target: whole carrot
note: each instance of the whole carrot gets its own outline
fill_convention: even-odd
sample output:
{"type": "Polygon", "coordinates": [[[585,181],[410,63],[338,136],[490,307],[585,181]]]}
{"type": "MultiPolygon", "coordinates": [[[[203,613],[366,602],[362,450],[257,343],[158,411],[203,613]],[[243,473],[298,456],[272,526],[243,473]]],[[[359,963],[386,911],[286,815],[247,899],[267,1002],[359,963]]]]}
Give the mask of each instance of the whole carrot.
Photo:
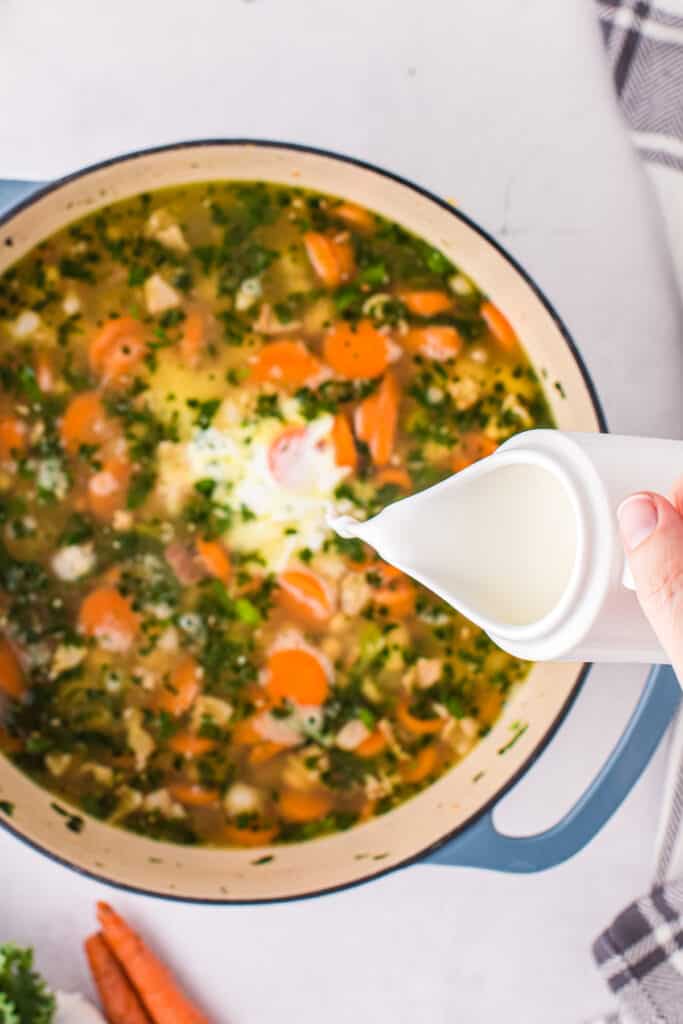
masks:
{"type": "Polygon", "coordinates": [[[108,945],[102,934],[98,932],[89,937],[84,945],[92,976],[100,998],[101,1003],[109,1024],[149,1024],[149,1018],[142,1006],[132,986],[108,945]]]}
{"type": "Polygon", "coordinates": [[[145,944],[139,935],[106,903],[100,901],[97,905],[97,917],[107,943],[135,988],[155,1024],[209,1024],[208,1020],[189,1000],[181,990],[170,972],[165,966],[145,944]]]}

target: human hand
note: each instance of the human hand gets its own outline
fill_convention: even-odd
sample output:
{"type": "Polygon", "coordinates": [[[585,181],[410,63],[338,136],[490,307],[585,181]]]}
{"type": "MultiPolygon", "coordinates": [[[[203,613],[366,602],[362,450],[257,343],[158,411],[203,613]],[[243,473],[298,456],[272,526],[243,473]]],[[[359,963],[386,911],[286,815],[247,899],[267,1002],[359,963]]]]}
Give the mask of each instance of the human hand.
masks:
{"type": "Polygon", "coordinates": [[[639,492],[626,499],[617,510],[621,536],[635,583],[639,601],[660,642],[668,654],[679,679],[683,681],[683,478],[676,486],[670,501],[658,494],[650,492],[639,492]]]}

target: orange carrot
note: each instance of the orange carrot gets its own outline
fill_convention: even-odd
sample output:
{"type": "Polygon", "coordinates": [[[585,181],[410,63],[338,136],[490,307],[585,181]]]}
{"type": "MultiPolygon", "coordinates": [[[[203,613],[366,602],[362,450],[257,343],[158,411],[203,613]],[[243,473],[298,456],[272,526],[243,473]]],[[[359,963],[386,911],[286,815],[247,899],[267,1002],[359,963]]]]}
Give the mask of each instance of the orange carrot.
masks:
{"type": "Polygon", "coordinates": [[[290,748],[282,744],[271,741],[263,741],[252,746],[250,750],[247,758],[250,764],[257,765],[264,764],[271,760],[283,751],[290,748]]]}
{"type": "Polygon", "coordinates": [[[198,364],[205,344],[205,327],[203,315],[197,310],[192,310],[187,315],[183,325],[183,332],[179,344],[181,358],[186,365],[193,368],[198,364]]]}
{"type": "Polygon", "coordinates": [[[318,358],[299,340],[282,340],[269,343],[263,346],[251,363],[251,379],[258,383],[270,382],[277,385],[286,385],[294,387],[315,384],[324,376],[324,367],[318,358]]]}
{"type": "Polygon", "coordinates": [[[325,286],[329,288],[335,288],[351,277],[355,269],[354,264],[353,251],[348,242],[326,236],[316,232],[306,232],[303,237],[305,250],[314,272],[325,286]]]}
{"type": "Polygon", "coordinates": [[[20,664],[13,647],[5,637],[0,637],[0,692],[14,700],[20,700],[26,690],[23,673],[20,664]]]}
{"type": "Polygon", "coordinates": [[[88,481],[88,506],[95,517],[103,521],[110,520],[115,512],[125,507],[127,491],[131,473],[131,465],[126,458],[118,456],[106,460],[101,470],[95,473],[88,481]]]}
{"type": "Polygon", "coordinates": [[[72,455],[77,454],[81,445],[98,445],[113,435],[113,426],[108,419],[100,396],[95,392],[84,392],[75,396],[69,403],[61,420],[60,429],[61,440],[66,451],[72,455]]]}
{"type": "Polygon", "coordinates": [[[385,563],[380,563],[373,567],[373,572],[379,575],[382,581],[379,587],[374,588],[372,596],[373,603],[387,612],[390,618],[405,618],[413,613],[415,605],[415,587],[412,581],[398,569],[385,563]]]}
{"type": "Polygon", "coordinates": [[[326,670],[319,658],[311,652],[302,648],[290,648],[273,651],[268,659],[266,685],[267,694],[276,702],[291,699],[302,705],[323,705],[329,693],[329,683],[326,670]]]}
{"type": "Polygon", "coordinates": [[[215,740],[203,737],[190,733],[178,733],[169,740],[168,745],[173,752],[188,758],[200,757],[214,749],[217,745],[215,740]]]}
{"type": "Polygon", "coordinates": [[[410,712],[407,701],[401,701],[396,708],[396,718],[399,724],[408,732],[417,736],[434,734],[440,731],[444,725],[444,721],[440,717],[429,719],[423,719],[415,716],[410,712]]]}
{"type": "Polygon", "coordinates": [[[367,209],[349,202],[343,202],[337,206],[331,211],[333,215],[345,222],[348,226],[362,232],[371,233],[375,227],[375,218],[367,209]]]}
{"type": "Polygon", "coordinates": [[[373,478],[373,483],[377,486],[381,486],[389,484],[397,486],[406,491],[412,490],[412,481],[410,476],[405,468],[389,466],[378,471],[373,478]]]}
{"type": "Polygon", "coordinates": [[[432,744],[421,749],[413,760],[401,764],[400,773],[404,782],[413,783],[421,782],[435,772],[437,765],[438,757],[436,749],[432,744]]]}
{"type": "Polygon", "coordinates": [[[220,798],[220,792],[216,789],[204,787],[198,784],[192,784],[179,782],[168,785],[168,789],[173,799],[186,806],[197,807],[203,807],[210,806],[217,803],[220,798]]]}
{"type": "Polygon", "coordinates": [[[334,448],[336,464],[343,467],[348,467],[353,470],[357,465],[358,457],[350,424],[346,414],[339,413],[335,416],[331,434],[332,443],[334,448]]]}
{"type": "Polygon", "coordinates": [[[455,449],[452,457],[451,466],[453,472],[458,472],[477,461],[492,454],[498,447],[497,443],[481,432],[472,431],[463,435],[455,449]]]}
{"type": "Polygon", "coordinates": [[[27,448],[27,428],[23,420],[13,416],[0,417],[0,460],[8,461],[21,454],[27,448]]]}
{"type": "Polygon", "coordinates": [[[393,452],[398,419],[399,403],[399,389],[395,376],[389,372],[384,377],[378,389],[361,402],[355,411],[354,420],[355,433],[359,440],[364,441],[368,446],[373,463],[383,467],[389,460],[393,452]]]}
{"type": "Polygon", "coordinates": [[[309,570],[300,569],[286,570],[278,579],[278,603],[289,612],[308,624],[314,626],[324,624],[333,614],[334,604],[331,592],[325,581],[309,570]]]}
{"type": "Polygon", "coordinates": [[[387,745],[387,740],[383,732],[379,729],[375,729],[372,733],[363,740],[355,749],[354,753],[359,756],[365,758],[371,758],[376,756],[383,752],[387,745]]]}
{"type": "Polygon", "coordinates": [[[383,373],[389,364],[391,351],[390,343],[386,335],[376,329],[370,320],[363,319],[355,327],[345,321],[341,321],[330,328],[324,340],[324,357],[326,361],[339,376],[352,379],[374,378],[383,373]]]}
{"type": "Polygon", "coordinates": [[[296,823],[305,823],[317,820],[325,816],[332,808],[332,799],[328,794],[320,792],[305,792],[291,789],[283,791],[280,796],[279,805],[279,812],[282,818],[289,822],[296,823]]]}
{"type": "Polygon", "coordinates": [[[481,305],[480,313],[492,335],[503,349],[509,351],[515,348],[519,342],[515,331],[507,318],[500,309],[487,300],[481,305]]]}
{"type": "Polygon", "coordinates": [[[405,348],[409,351],[435,361],[446,361],[456,358],[462,348],[463,343],[461,335],[453,326],[431,326],[411,329],[403,336],[401,340],[405,348]]]}
{"type": "Polygon", "coordinates": [[[190,709],[199,695],[201,688],[201,669],[194,658],[190,655],[185,655],[172,672],[168,683],[163,684],[156,696],[155,704],[157,708],[177,717],[183,714],[190,709]]]}
{"type": "Polygon", "coordinates": [[[279,829],[275,826],[256,828],[242,828],[232,825],[226,825],[223,831],[226,841],[233,845],[247,847],[260,847],[269,845],[277,836],[279,829]]]}
{"type": "Polygon", "coordinates": [[[139,618],[129,602],[114,586],[101,586],[88,594],[81,605],[78,622],[80,631],[86,635],[96,639],[103,648],[114,651],[125,651],[130,647],[139,629],[139,618]]]}
{"type": "Polygon", "coordinates": [[[108,944],[135,988],[155,1024],[208,1024],[208,1020],[190,1001],[180,988],[170,972],[146,945],[137,933],[106,903],[100,901],[97,905],[98,920],[108,944]]]}
{"type": "Polygon", "coordinates": [[[197,539],[196,544],[197,553],[207,572],[212,576],[227,584],[231,576],[231,563],[227,551],[220,542],[201,539],[197,539]]]}
{"type": "Polygon", "coordinates": [[[102,933],[95,933],[85,941],[84,946],[93,980],[98,992],[101,1004],[109,1024],[149,1024],[149,1019],[124,971],[109,947],[102,933]]]}
{"type": "Polygon", "coordinates": [[[253,717],[246,718],[235,724],[232,731],[232,741],[235,745],[248,747],[256,744],[262,741],[260,733],[255,729],[253,717]]]}
{"type": "Polygon", "coordinates": [[[418,316],[425,318],[439,315],[452,309],[453,305],[453,300],[447,293],[436,290],[399,291],[399,297],[409,311],[418,316]]]}
{"type": "Polygon", "coordinates": [[[107,321],[90,343],[88,355],[91,370],[107,383],[114,382],[129,375],[136,370],[148,351],[144,336],[145,330],[141,322],[127,315],[107,321]]]}

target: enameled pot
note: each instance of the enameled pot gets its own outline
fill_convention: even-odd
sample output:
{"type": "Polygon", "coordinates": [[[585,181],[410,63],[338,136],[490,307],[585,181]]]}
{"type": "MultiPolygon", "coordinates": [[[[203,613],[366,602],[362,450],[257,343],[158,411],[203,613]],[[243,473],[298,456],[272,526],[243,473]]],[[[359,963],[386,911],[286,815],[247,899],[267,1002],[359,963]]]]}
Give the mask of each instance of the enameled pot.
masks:
{"type": "MultiPolygon", "coordinates": [[[[493,729],[464,760],[424,792],[388,814],[342,833],[304,843],[259,850],[214,850],[154,842],[88,818],[80,832],[71,831],[68,818],[54,809],[54,799],[0,756],[0,822],[15,835],[67,866],[110,883],[158,896],[197,901],[236,902],[279,900],[313,895],[357,883],[423,858],[442,864],[467,864],[514,871],[533,871],[556,864],[581,848],[611,815],[645,767],[679,701],[680,690],[669,668],[654,671],[621,741],[586,794],[559,825],[536,837],[514,838],[498,835],[491,821],[491,808],[537,757],[567,713],[588,671],[585,665],[560,663],[536,665],[493,729]],[[528,727],[514,744],[510,744],[512,722],[523,722],[528,727]]],[[[460,211],[409,182],[361,162],[312,149],[274,143],[239,141],[192,142],[131,154],[86,169],[45,187],[25,182],[0,182],[0,272],[48,235],[106,203],[154,189],[213,179],[263,180],[308,187],[345,197],[391,218],[444,251],[501,306],[519,334],[542,380],[559,428],[595,432],[606,428],[598,400],[580,357],[560,319],[532,281],[506,252],[460,211]]]]}

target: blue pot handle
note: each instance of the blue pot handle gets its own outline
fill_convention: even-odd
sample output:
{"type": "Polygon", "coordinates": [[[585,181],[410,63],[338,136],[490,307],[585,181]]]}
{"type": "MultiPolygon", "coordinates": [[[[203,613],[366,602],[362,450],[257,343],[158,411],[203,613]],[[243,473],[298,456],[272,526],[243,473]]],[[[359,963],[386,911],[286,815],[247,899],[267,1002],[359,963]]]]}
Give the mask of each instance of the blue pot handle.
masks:
{"type": "Polygon", "coordinates": [[[14,180],[6,180],[0,179],[0,214],[15,203],[23,199],[43,186],[44,182],[37,182],[14,180]]]}
{"type": "Polygon", "coordinates": [[[425,857],[422,862],[456,866],[471,866],[513,873],[530,873],[547,869],[563,862],[582,849],[597,833],[618,808],[646,767],[676,711],[681,699],[681,688],[670,666],[659,666],[652,669],[638,703],[621,737],[595,779],[570,811],[556,824],[544,832],[527,837],[512,837],[498,833],[493,822],[492,810],[487,811],[469,828],[425,857]]]}

